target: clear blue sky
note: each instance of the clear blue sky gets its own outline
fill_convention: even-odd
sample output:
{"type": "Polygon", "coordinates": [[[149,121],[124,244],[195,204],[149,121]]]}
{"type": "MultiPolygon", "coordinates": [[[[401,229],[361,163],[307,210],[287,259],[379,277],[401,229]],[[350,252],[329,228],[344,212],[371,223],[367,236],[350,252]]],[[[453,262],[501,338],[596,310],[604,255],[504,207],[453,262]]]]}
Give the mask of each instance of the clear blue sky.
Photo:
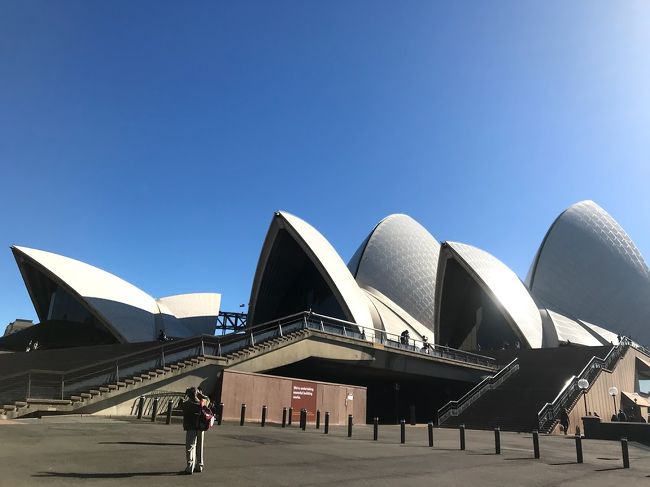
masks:
{"type": "Polygon", "coordinates": [[[284,209],[304,218],[323,233],[346,261],[379,219],[393,212],[408,213],[439,239],[467,242],[493,253],[523,278],[549,225],[562,210],[581,199],[593,199],[618,219],[647,258],[650,254],[650,3],[643,1],[490,1],[241,1],[217,2],[0,0],[0,187],[3,201],[0,223],[0,327],[18,317],[36,317],[8,246],[15,243],[64,254],[106,269],[156,296],[203,291],[222,291],[225,310],[247,301],[259,251],[274,210],[284,209]]]}

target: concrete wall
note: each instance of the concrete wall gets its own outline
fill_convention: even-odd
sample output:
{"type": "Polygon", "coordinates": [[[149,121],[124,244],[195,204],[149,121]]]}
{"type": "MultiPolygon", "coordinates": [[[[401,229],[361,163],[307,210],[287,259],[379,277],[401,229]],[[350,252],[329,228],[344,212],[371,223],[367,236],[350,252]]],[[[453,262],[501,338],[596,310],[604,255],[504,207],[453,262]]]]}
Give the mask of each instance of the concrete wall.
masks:
{"type": "MultiPolygon", "coordinates": [[[[292,386],[294,382],[307,382],[315,384],[315,407],[321,411],[321,421],[323,425],[326,410],[330,412],[330,425],[346,425],[349,413],[353,415],[357,423],[365,423],[366,413],[366,402],[367,392],[365,387],[304,380],[229,370],[225,370],[222,375],[219,401],[224,403],[224,420],[239,421],[241,412],[241,404],[246,403],[246,421],[260,422],[262,406],[267,405],[267,422],[281,423],[283,406],[289,408],[292,404],[293,391],[292,386]]],[[[309,411],[308,422],[313,423],[315,419],[315,411],[309,411]]],[[[296,422],[297,410],[293,415],[296,422]]]]}

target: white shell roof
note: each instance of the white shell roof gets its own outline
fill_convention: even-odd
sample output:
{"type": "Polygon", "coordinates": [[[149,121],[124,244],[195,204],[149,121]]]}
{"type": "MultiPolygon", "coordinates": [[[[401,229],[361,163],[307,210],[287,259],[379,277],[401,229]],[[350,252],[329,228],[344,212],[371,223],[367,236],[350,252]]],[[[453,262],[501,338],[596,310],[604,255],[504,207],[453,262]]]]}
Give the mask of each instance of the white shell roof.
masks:
{"type": "Polygon", "coordinates": [[[470,245],[454,242],[446,242],[449,247],[457,254],[478,277],[501,306],[519,329],[531,348],[542,348],[542,323],[538,308],[525,287],[516,274],[498,259],[487,252],[470,245]]]}
{"type": "Polygon", "coordinates": [[[218,316],[220,307],[221,295],[217,293],[189,293],[158,298],[157,302],[166,306],[171,313],[180,319],[192,317],[207,316],[218,316]]]}
{"type": "Polygon", "coordinates": [[[415,220],[405,214],[395,214],[382,219],[359,248],[348,265],[358,284],[363,288],[372,288],[379,291],[394,303],[432,331],[434,327],[435,313],[434,309],[436,277],[440,245],[432,235],[415,220]]]}
{"type": "Polygon", "coordinates": [[[599,346],[603,344],[590,333],[578,322],[556,312],[547,309],[550,318],[556,330],[559,342],[561,342],[589,346],[599,346]]]}
{"type": "MultiPolygon", "coordinates": [[[[312,226],[303,220],[287,212],[277,211],[268,234],[270,234],[278,227],[286,229],[289,233],[320,266],[326,277],[351,315],[349,319],[359,325],[366,327],[372,327],[373,323],[365,296],[340,256],[326,238],[312,226]]],[[[257,296],[264,271],[258,263],[251,299],[250,314],[254,314],[257,296]]],[[[269,239],[267,235],[262,253],[264,256],[273,244],[273,239],[269,239]]]]}
{"type": "Polygon", "coordinates": [[[608,344],[617,345],[620,338],[614,333],[604,328],[594,324],[580,320],[583,325],[589,328],[596,334],[600,337],[603,344],[608,345],[608,344]]]}
{"type": "Polygon", "coordinates": [[[539,303],[560,313],[593,323],[601,323],[622,334],[633,337],[646,344],[650,343],[650,270],[633,241],[616,221],[603,209],[592,201],[582,201],[565,210],[550,227],[538,251],[528,276],[527,283],[532,295],[539,303]]]}
{"type": "Polygon", "coordinates": [[[159,311],[155,299],[143,291],[119,277],[93,266],[77,260],[49,252],[14,245],[15,249],[44,268],[63,282],[84,299],[88,306],[96,312],[105,322],[111,326],[127,341],[151,340],[155,329],[154,314],[159,311]],[[144,313],[136,311],[141,309],[144,313]]]}

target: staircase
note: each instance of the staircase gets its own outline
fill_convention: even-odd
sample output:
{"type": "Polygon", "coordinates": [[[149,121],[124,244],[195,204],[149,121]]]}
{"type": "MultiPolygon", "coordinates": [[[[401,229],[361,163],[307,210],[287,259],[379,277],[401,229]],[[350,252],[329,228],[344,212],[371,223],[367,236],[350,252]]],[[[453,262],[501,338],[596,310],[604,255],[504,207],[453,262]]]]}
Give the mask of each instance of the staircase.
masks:
{"type": "Polygon", "coordinates": [[[496,388],[487,391],[457,416],[449,416],[442,426],[452,428],[464,423],[467,428],[478,429],[491,429],[498,427],[506,431],[529,432],[538,428],[538,412],[545,403],[552,401],[570,378],[579,373],[594,355],[604,357],[612,347],[580,347],[568,346],[559,348],[494,352],[494,356],[499,363],[509,363],[516,357],[519,367],[518,371],[496,388]]]}

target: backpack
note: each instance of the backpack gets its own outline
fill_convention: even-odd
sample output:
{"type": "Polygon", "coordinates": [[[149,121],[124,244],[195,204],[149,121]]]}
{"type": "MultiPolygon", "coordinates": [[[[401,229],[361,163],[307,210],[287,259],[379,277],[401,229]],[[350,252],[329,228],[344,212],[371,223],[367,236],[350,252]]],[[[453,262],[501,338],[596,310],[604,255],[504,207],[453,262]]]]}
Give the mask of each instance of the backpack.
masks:
{"type": "Polygon", "coordinates": [[[202,431],[206,431],[214,425],[215,419],[213,412],[206,406],[202,406],[199,413],[198,422],[198,429],[202,431]]]}

